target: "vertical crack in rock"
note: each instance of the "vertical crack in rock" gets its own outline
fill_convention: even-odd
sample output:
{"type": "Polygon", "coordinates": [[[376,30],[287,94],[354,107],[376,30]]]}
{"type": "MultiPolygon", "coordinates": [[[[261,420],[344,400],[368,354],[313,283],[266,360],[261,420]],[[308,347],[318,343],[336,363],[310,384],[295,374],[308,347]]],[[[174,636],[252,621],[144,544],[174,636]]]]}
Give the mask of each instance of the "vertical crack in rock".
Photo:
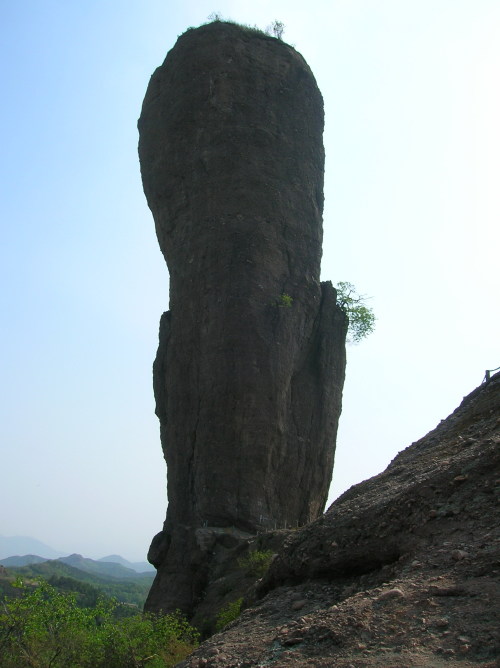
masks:
{"type": "Polygon", "coordinates": [[[307,523],[323,512],[331,477],[345,369],[346,318],[336,303],[336,294],[330,282],[320,283],[324,155],[323,142],[323,103],[313,75],[300,54],[279,40],[228,23],[216,22],[184,33],[151,78],[139,122],[139,153],[144,190],[155,221],[157,236],[170,273],[170,306],[161,319],[158,351],[154,367],[154,391],[168,478],[168,510],[163,530],[153,540],[148,557],[158,570],[146,607],[150,610],[181,610],[191,613],[203,591],[210,554],[198,538],[201,527],[229,528],[252,534],[260,530],[307,523]]]}

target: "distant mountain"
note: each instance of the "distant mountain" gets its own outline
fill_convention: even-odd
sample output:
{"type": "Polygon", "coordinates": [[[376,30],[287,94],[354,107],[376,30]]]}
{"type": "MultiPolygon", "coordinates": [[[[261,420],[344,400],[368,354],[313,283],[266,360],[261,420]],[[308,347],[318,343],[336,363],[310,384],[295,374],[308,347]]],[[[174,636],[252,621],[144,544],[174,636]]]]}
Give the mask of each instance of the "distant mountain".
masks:
{"type": "Polygon", "coordinates": [[[7,567],[16,567],[25,566],[31,564],[43,563],[48,560],[46,558],[35,555],[29,554],[31,555],[17,556],[11,556],[4,559],[0,559],[0,565],[7,567]]]}
{"type": "MultiPolygon", "coordinates": [[[[0,536],[0,565],[9,566],[22,566],[33,563],[39,563],[51,559],[65,558],[74,560],[74,556],[78,556],[82,559],[81,555],[71,555],[67,557],[68,553],[61,552],[36,539],[26,536],[16,536],[10,537],[0,536]],[[13,561],[4,565],[3,560],[11,557],[19,561],[13,561]]],[[[113,554],[96,560],[87,560],[96,563],[109,562],[113,564],[118,564],[137,573],[155,573],[155,568],[146,561],[140,562],[131,562],[117,554],[113,554]]],[[[87,563],[86,568],[78,567],[88,572],[100,572],[106,575],[113,572],[113,567],[104,567],[104,570],[87,563]]],[[[118,575],[110,575],[114,577],[130,577],[131,575],[118,571],[118,575]]],[[[72,565],[72,561],[66,562],[72,565]]]]}
{"type": "MultiPolygon", "coordinates": [[[[73,554],[67,557],[63,557],[57,560],[79,570],[90,574],[108,578],[113,578],[122,580],[131,578],[136,579],[142,575],[131,568],[127,568],[120,563],[114,562],[95,561],[84,557],[78,554],[73,554]]],[[[150,573],[143,574],[149,578],[153,575],[150,573]]]]}
{"type": "Polygon", "coordinates": [[[130,562],[126,559],[118,555],[110,555],[99,559],[96,561],[103,562],[110,562],[114,563],[119,564],[127,568],[132,569],[138,573],[150,572],[155,572],[156,568],[147,562],[130,562]]]}
{"type": "Polygon", "coordinates": [[[64,553],[56,550],[36,539],[25,536],[16,536],[10,537],[0,536],[0,559],[18,555],[37,555],[49,559],[53,559],[64,556],[64,553]]]}
{"type": "Polygon", "coordinates": [[[45,561],[41,563],[27,565],[23,567],[14,567],[9,570],[12,572],[33,578],[40,577],[49,580],[54,577],[70,577],[85,582],[106,582],[105,578],[98,575],[94,575],[76,568],[57,559],[45,561]]]}

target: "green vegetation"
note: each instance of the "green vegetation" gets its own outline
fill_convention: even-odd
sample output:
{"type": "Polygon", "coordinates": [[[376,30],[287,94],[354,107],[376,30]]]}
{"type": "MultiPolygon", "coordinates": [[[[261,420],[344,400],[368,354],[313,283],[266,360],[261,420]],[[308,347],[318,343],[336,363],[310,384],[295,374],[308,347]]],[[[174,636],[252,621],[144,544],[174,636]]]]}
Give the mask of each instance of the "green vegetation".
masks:
{"type": "Polygon", "coordinates": [[[289,308],[291,307],[293,302],[293,298],[289,295],[285,293],[283,293],[277,300],[277,305],[282,308],[289,308]]]}
{"type": "MultiPolygon", "coordinates": [[[[135,577],[127,577],[123,580],[115,577],[95,574],[86,572],[56,559],[44,562],[16,568],[9,568],[7,572],[26,581],[42,579],[46,580],[58,590],[69,591],[76,593],[78,601],[85,605],[92,605],[91,601],[96,600],[100,593],[114,598],[123,603],[135,605],[141,609],[144,603],[155,574],[139,574],[135,577]]],[[[0,578],[0,593],[2,589],[4,581],[0,578]]]]}
{"type": "Polygon", "coordinates": [[[347,341],[351,343],[357,343],[366,337],[374,331],[376,319],[372,309],[366,306],[364,302],[367,298],[365,295],[357,295],[355,286],[348,282],[339,282],[336,287],[337,293],[337,303],[347,316],[349,321],[347,341]]]}
{"type": "Polygon", "coordinates": [[[27,587],[20,582],[14,583],[19,592],[18,597],[4,600],[0,608],[0,665],[4,668],[142,668],[169,668],[185,658],[196,646],[199,634],[178,614],[160,616],[136,614],[122,619],[115,619],[113,614],[117,604],[113,601],[100,598],[92,608],[78,606],[75,595],[60,592],[43,580],[33,587],[27,587]]]}
{"type": "Polygon", "coordinates": [[[245,571],[247,575],[250,575],[259,578],[263,577],[269,567],[273,557],[273,552],[269,550],[254,550],[244,557],[238,560],[239,567],[245,571]]]}
{"type": "Polygon", "coordinates": [[[217,616],[216,623],[216,631],[218,632],[222,630],[226,625],[238,618],[241,612],[242,602],[243,604],[243,598],[239,598],[234,601],[229,603],[223,608],[219,612],[217,616]]]}

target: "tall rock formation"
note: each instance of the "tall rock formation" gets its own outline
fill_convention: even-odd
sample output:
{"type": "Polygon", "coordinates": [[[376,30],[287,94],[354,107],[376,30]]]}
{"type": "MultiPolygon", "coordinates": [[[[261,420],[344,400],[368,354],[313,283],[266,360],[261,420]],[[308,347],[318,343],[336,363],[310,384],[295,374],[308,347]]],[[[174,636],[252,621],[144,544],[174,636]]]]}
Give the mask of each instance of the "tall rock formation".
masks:
{"type": "Polygon", "coordinates": [[[148,558],[159,569],[146,606],[149,610],[191,609],[202,592],[211,543],[207,535],[222,528],[251,533],[268,528],[305,524],[322,513],[330,484],[345,368],[346,317],[336,304],[336,294],[330,282],[320,283],[324,163],[322,98],[308,65],[295,50],[277,39],[230,23],[215,22],[184,33],[151,78],[139,122],[139,152],[144,190],[154,217],[158,239],[170,273],[170,310],[162,316],[157,356],[154,366],[154,388],[168,478],[168,509],[163,531],[154,538],[148,558]]]}

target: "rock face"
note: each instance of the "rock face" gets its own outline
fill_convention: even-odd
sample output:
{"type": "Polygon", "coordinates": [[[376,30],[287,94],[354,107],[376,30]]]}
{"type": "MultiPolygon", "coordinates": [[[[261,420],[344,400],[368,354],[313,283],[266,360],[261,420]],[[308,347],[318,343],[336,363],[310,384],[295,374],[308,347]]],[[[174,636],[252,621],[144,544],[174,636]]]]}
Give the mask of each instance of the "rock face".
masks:
{"type": "Polygon", "coordinates": [[[498,668],[500,659],[500,373],[467,396],[457,410],[426,436],[400,453],[383,473],[350,489],[331,506],[324,516],[300,530],[289,533],[265,577],[247,597],[247,608],[235,623],[200,646],[179,668],[258,666],[408,668],[413,667],[498,668]]]}
{"type": "Polygon", "coordinates": [[[248,535],[262,529],[306,524],[322,513],[330,484],[345,368],[346,321],[331,283],[319,283],[322,240],[323,176],[323,100],[307,64],[294,49],[271,37],[227,23],[216,22],[184,33],[151,78],[141,112],[139,151],[144,190],[155,221],[158,239],[170,273],[170,309],[161,319],[158,353],[154,366],[154,389],[168,476],[168,509],[163,531],[154,538],[148,558],[159,570],[146,607],[150,610],[180,608],[189,613],[204,586],[210,550],[205,528],[233,528],[248,535]]]}

